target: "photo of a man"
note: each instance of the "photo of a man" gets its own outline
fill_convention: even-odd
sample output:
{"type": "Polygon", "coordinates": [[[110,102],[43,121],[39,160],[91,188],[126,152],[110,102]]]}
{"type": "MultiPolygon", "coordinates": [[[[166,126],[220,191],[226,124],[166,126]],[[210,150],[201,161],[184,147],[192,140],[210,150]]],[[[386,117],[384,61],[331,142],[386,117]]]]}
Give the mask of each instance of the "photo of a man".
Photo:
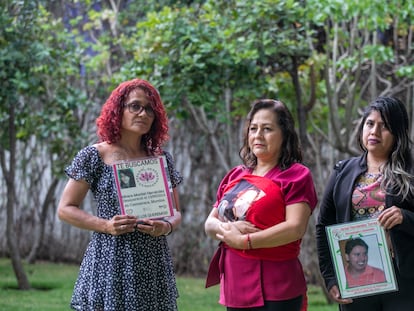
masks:
{"type": "Polygon", "coordinates": [[[378,283],[386,282],[385,274],[383,270],[375,267],[368,264],[368,245],[363,239],[359,238],[348,239],[345,245],[345,274],[348,288],[354,287],[378,283]]]}
{"type": "Polygon", "coordinates": [[[342,298],[355,298],[395,291],[399,290],[395,275],[392,254],[389,248],[386,231],[378,222],[376,218],[364,220],[339,224],[326,227],[328,237],[331,256],[335,266],[335,274],[340,294],[342,298]]]}

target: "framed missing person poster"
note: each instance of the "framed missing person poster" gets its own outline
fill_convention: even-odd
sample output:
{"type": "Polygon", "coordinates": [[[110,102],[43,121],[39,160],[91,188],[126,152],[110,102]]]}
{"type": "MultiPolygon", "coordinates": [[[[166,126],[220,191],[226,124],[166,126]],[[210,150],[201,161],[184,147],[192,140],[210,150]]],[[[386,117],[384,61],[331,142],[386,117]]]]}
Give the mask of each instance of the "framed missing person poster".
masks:
{"type": "Polygon", "coordinates": [[[137,216],[139,219],[146,218],[153,219],[165,217],[173,215],[172,187],[167,170],[166,160],[165,156],[154,156],[130,161],[126,161],[113,164],[115,183],[117,190],[121,213],[137,216]]]}
{"type": "Polygon", "coordinates": [[[395,278],[394,270],[385,232],[376,219],[369,219],[367,220],[347,223],[329,226],[326,229],[330,250],[335,270],[339,288],[342,298],[354,298],[399,290],[395,278]]]}

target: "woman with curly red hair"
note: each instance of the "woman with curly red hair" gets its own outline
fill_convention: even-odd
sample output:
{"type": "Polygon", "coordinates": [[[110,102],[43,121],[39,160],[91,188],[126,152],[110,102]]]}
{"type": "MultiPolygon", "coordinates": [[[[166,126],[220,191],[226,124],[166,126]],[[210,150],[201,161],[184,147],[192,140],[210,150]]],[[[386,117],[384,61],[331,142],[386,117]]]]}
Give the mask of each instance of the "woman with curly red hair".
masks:
{"type": "Polygon", "coordinates": [[[98,135],[102,141],[106,141],[109,143],[115,143],[121,139],[121,124],[125,106],[124,103],[126,97],[132,90],[139,89],[146,95],[150,103],[151,108],[156,116],[148,133],[143,135],[141,141],[142,146],[149,154],[153,155],[160,152],[160,148],[168,139],[168,119],[162,101],[158,92],[151,84],[144,80],[138,79],[134,79],[134,80],[123,82],[113,91],[103,107],[101,113],[96,122],[98,129],[98,135]]]}
{"type": "Polygon", "coordinates": [[[70,305],[75,310],[134,310],[138,311],[177,310],[176,300],[178,296],[171,254],[165,238],[181,224],[177,187],[182,181],[182,177],[176,170],[172,156],[161,148],[168,138],[168,122],[167,115],[158,91],[146,80],[134,79],[122,83],[113,91],[105,103],[96,122],[99,142],[81,149],[65,171],[69,179],[61,197],[58,209],[58,215],[60,219],[76,227],[92,231],[92,236],[82,262],[70,305]],[[138,219],[134,216],[121,214],[112,166],[115,162],[132,160],[149,156],[165,154],[168,171],[173,189],[174,215],[163,219],[138,219]],[[96,204],[96,215],[83,211],[80,207],[89,190],[93,193],[96,204]]]}

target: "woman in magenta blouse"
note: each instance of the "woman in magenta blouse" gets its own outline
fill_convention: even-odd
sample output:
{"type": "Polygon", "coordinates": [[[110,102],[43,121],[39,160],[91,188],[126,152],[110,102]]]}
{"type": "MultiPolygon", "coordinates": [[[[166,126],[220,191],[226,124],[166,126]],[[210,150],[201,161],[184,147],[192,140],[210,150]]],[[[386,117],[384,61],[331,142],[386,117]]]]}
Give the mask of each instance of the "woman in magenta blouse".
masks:
{"type": "Polygon", "coordinates": [[[306,283],[299,257],[301,239],[306,231],[308,220],[317,202],[317,198],[310,170],[302,164],[302,156],[297,135],[294,128],[294,121],[290,112],[282,102],[270,99],[263,99],[255,102],[247,118],[244,134],[244,144],[239,153],[244,164],[231,169],[220,183],[217,193],[217,200],[205,223],[205,231],[211,237],[220,241],[220,247],[211,261],[206,286],[214,285],[220,283],[220,304],[226,306],[228,310],[263,310],[293,311],[306,310],[306,283]]]}

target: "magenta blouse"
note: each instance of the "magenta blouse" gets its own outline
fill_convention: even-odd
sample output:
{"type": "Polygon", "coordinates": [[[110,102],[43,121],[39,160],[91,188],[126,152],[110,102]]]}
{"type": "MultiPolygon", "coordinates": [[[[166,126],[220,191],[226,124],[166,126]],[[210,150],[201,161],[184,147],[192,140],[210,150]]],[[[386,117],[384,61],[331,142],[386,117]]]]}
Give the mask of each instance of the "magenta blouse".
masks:
{"type": "MultiPolygon", "coordinates": [[[[235,250],[222,243],[220,250],[220,254],[213,259],[211,265],[216,262],[220,284],[220,304],[230,307],[239,308],[245,308],[263,306],[265,301],[275,301],[286,300],[306,294],[306,282],[301,264],[298,258],[300,247],[300,240],[279,247],[248,250],[235,250]]],[[[296,162],[289,168],[283,171],[276,167],[270,171],[263,177],[251,175],[251,170],[240,166],[233,169],[225,176],[219,186],[217,194],[217,199],[214,206],[220,209],[226,199],[225,205],[228,205],[232,197],[228,194],[239,181],[247,182],[253,187],[258,189],[258,195],[251,202],[245,213],[245,219],[251,222],[261,229],[265,229],[285,220],[285,205],[303,202],[307,203],[312,212],[316,206],[317,198],[311,173],[308,168],[296,162]]],[[[210,266],[209,277],[214,268],[210,266]]],[[[237,214],[236,208],[232,210],[237,214]]]]}

